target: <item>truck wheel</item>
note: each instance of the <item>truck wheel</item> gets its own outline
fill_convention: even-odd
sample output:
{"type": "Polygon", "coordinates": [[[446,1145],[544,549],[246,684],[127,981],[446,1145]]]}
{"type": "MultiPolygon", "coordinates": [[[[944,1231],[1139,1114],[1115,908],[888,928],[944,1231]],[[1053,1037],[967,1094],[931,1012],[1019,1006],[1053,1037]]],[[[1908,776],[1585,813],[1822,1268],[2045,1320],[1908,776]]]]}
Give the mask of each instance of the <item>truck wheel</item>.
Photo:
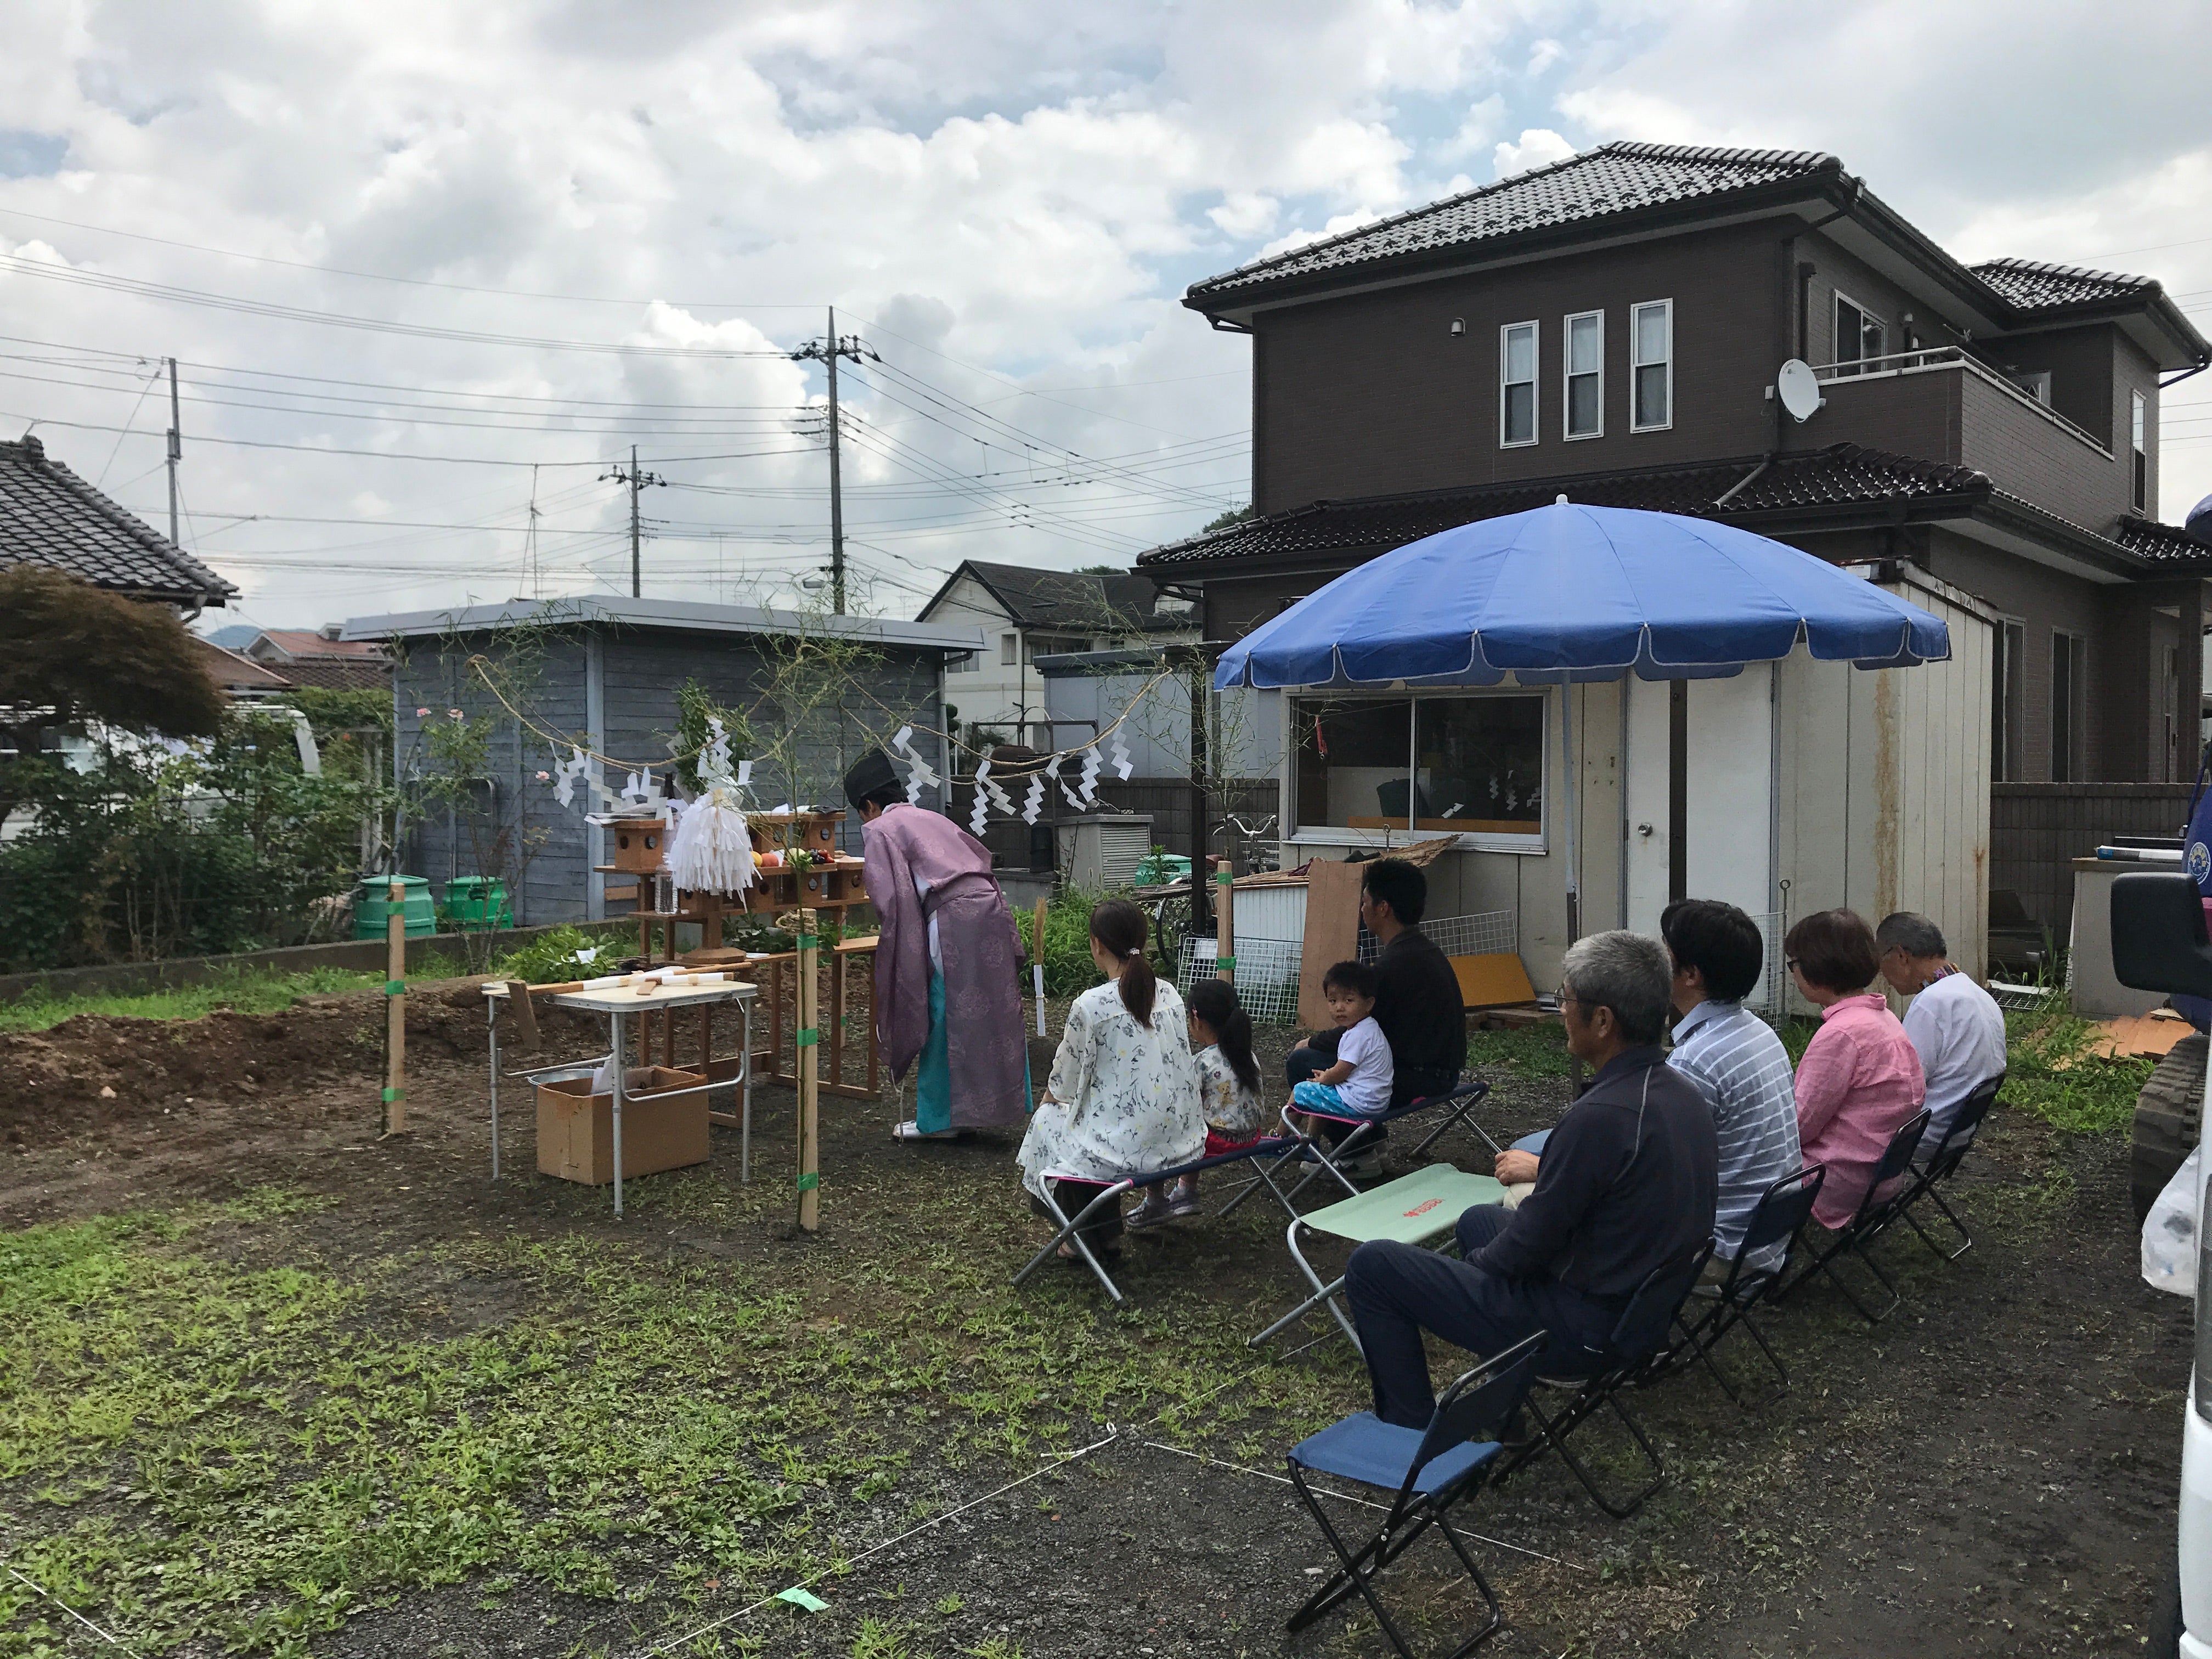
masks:
{"type": "Polygon", "coordinates": [[[2178,1556],[2169,1561],[2168,1572],[2156,1604],[2147,1650],[2151,1659],[2179,1659],[2180,1638],[2184,1627],[2178,1556]]]}
{"type": "Polygon", "coordinates": [[[2130,1179],[2131,1195],[2138,1224],[2197,1142],[2205,1081],[2208,1036],[2193,1031],[2162,1058],[2138,1095],[2134,1121],[2130,1179]]]}

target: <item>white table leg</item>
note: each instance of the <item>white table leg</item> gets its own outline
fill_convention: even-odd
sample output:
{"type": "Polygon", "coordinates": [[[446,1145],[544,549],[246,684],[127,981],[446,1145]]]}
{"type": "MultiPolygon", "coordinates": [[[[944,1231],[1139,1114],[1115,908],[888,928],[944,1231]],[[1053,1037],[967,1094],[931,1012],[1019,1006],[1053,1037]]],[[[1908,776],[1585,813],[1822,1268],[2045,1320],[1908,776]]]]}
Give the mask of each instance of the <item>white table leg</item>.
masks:
{"type": "Polygon", "coordinates": [[[752,999],[739,999],[742,1023],[741,1077],[741,1184],[750,1184],[750,1126],[752,1086],[752,999]]]}

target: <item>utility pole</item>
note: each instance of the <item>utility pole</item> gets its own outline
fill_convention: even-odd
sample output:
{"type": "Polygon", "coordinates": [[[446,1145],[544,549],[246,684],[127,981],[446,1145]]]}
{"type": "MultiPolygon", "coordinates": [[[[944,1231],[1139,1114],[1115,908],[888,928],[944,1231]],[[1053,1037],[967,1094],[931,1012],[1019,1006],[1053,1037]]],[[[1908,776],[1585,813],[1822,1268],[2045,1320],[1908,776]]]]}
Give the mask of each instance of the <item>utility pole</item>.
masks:
{"type": "Polygon", "coordinates": [[[830,570],[834,614],[844,614],[846,608],[846,575],[842,509],[838,360],[842,356],[859,364],[864,350],[857,336],[841,337],[836,334],[834,307],[828,308],[828,333],[823,340],[811,341],[791,354],[793,361],[819,361],[825,364],[828,385],[827,429],[830,483],[831,547],[830,570]]]}
{"type": "Polygon", "coordinates": [[[167,434],[167,459],[169,534],[173,546],[180,546],[179,533],[178,466],[181,458],[180,420],[176,360],[172,356],[167,361],[170,399],[172,406],[172,421],[167,434]]]}
{"type": "Polygon", "coordinates": [[[644,486],[665,486],[666,481],[657,475],[640,471],[636,447],[633,445],[629,465],[627,472],[618,465],[608,473],[600,475],[601,481],[619,481],[629,488],[630,504],[630,543],[632,556],[631,593],[632,598],[641,598],[641,570],[640,494],[644,486]]]}

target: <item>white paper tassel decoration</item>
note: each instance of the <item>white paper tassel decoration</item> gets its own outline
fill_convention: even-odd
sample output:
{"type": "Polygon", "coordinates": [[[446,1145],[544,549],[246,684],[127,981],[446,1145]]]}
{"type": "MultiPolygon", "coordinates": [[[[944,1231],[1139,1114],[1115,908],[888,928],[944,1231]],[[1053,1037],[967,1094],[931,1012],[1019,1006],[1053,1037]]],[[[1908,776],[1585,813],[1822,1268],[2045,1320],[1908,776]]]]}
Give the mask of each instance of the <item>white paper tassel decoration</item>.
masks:
{"type": "Polygon", "coordinates": [[[988,757],[977,762],[975,776],[975,792],[969,826],[971,834],[980,839],[984,832],[988,817],[988,799],[987,792],[988,774],[991,763],[988,757]]]}
{"type": "Polygon", "coordinates": [[[1111,752],[1114,764],[1121,779],[1126,781],[1133,775],[1132,757],[1131,753],[1117,732],[1114,739],[1111,752]]]}
{"type": "Polygon", "coordinates": [[[1027,790],[1021,816],[1025,824],[1035,825],[1038,819],[1045,794],[1045,783],[1042,773],[1032,776],[1027,790]]]}
{"type": "Polygon", "coordinates": [[[714,740],[700,759],[700,794],[681,813],[668,844],[665,862],[677,889],[729,894],[741,893],[752,884],[756,868],[738,779],[730,773],[727,748],[719,720],[709,720],[714,740]]]}
{"type": "Polygon", "coordinates": [[[1104,763],[1098,749],[1094,744],[1084,751],[1082,770],[1078,782],[1082,799],[1079,805],[1089,805],[1097,799],[1096,784],[1097,777],[1104,763]]]}
{"type": "Polygon", "coordinates": [[[1055,753],[1048,762],[1044,775],[1055,783],[1070,806],[1080,810],[1084,804],[1068,781],[1059,775],[1059,769],[1065,757],[1055,753]]]}

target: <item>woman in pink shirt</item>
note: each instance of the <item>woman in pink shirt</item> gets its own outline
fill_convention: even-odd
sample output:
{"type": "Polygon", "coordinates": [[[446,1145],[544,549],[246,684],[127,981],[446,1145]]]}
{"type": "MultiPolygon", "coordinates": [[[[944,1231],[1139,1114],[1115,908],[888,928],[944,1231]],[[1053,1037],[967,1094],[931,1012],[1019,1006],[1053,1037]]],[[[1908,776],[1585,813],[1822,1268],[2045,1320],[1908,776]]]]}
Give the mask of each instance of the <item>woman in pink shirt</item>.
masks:
{"type": "Polygon", "coordinates": [[[1822,1023],[1796,1068],[1795,1093],[1803,1162],[1825,1164],[1828,1172],[1813,1213],[1821,1225],[1836,1230],[1849,1223],[1865,1195],[1875,1168],[1898,1128],[1921,1110],[1926,1088],[1917,1053],[1881,995],[1866,989],[1881,966],[1873,930],[1855,911],[1839,908],[1807,915],[1792,927],[1784,944],[1786,961],[1800,994],[1821,1010],[1822,1023]]]}

